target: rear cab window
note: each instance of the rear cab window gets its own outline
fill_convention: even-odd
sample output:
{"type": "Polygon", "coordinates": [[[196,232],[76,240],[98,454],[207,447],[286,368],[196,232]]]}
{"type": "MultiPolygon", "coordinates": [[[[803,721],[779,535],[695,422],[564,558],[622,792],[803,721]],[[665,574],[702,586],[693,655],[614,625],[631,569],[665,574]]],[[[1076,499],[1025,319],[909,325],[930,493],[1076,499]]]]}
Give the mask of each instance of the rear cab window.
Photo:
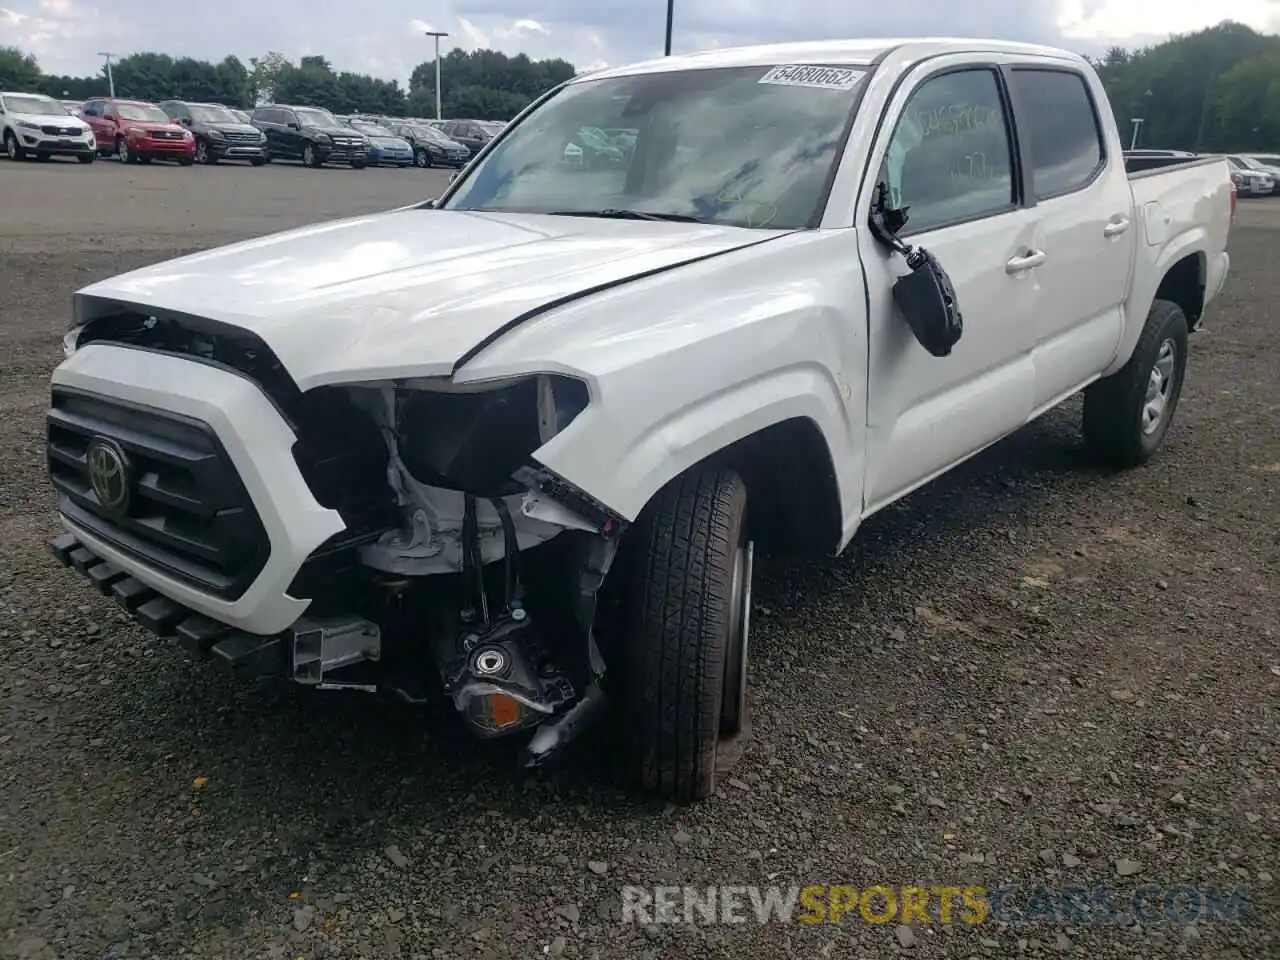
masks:
{"type": "Polygon", "coordinates": [[[1073,193],[1088,186],[1104,170],[1106,151],[1100,119],[1085,77],[1078,71],[1060,68],[1020,66],[1014,68],[1011,75],[1020,134],[1028,144],[1031,161],[1030,179],[1034,197],[1042,200],[1073,193]]]}

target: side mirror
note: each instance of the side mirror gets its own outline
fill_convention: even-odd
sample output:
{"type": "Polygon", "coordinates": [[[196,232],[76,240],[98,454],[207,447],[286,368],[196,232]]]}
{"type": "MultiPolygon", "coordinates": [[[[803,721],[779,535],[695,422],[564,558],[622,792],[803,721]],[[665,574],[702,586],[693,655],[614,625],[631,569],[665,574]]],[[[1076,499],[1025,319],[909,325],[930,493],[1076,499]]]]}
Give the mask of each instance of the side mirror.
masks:
{"type": "Polygon", "coordinates": [[[187,127],[191,126],[193,122],[191,118],[184,117],[179,120],[180,124],[187,127]]]}
{"type": "Polygon", "coordinates": [[[295,122],[288,122],[286,125],[288,129],[295,130],[300,130],[300,125],[295,122]]]}

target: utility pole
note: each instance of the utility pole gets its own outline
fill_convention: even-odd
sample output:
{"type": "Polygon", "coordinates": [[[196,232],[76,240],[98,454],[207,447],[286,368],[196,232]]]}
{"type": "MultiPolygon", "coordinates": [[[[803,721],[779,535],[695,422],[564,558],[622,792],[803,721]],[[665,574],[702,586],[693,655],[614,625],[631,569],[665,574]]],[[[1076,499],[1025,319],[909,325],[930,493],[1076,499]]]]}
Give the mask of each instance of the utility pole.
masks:
{"type": "Polygon", "coordinates": [[[436,116],[437,121],[443,119],[442,114],[441,75],[440,38],[449,36],[448,32],[427,30],[424,34],[435,39],[435,86],[436,116]]]}
{"type": "Polygon", "coordinates": [[[672,42],[674,7],[674,0],[667,0],[667,7],[664,56],[670,56],[672,51],[672,42]]]}
{"type": "Polygon", "coordinates": [[[111,60],[116,54],[109,52],[99,52],[97,55],[104,58],[105,64],[105,69],[109,87],[109,95],[111,99],[115,99],[115,94],[111,60]]]}
{"type": "Polygon", "coordinates": [[[1144,122],[1144,118],[1131,118],[1132,130],[1132,134],[1130,150],[1137,149],[1140,130],[1144,122]]]}

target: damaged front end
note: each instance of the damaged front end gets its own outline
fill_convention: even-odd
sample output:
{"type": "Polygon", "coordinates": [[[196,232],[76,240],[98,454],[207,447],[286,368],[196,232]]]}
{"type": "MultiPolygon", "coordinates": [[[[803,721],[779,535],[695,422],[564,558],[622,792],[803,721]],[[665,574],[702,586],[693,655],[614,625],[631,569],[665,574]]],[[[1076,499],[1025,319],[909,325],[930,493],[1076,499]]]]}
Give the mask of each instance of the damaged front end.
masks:
{"type": "MultiPolygon", "coordinates": [[[[587,406],[587,386],[566,376],[538,375],[515,380],[471,385],[436,380],[406,381],[343,388],[381,434],[386,450],[385,475],[401,523],[354,548],[360,577],[381,600],[377,620],[384,643],[410,653],[402,658],[378,657],[378,680],[351,683],[363,689],[390,689],[410,698],[414,667],[425,652],[443,691],[474,734],[486,739],[538,728],[527,749],[527,764],[537,766],[602,712],[604,663],[595,634],[597,595],[614,559],[625,522],[530,459],[532,453],[566,427],[587,406]]],[[[321,682],[339,687],[352,663],[336,660],[321,682]]]]}
{"type": "MultiPolygon", "coordinates": [[[[539,764],[601,714],[605,665],[595,634],[598,598],[627,524],[620,517],[536,462],[532,455],[587,409],[588,386],[572,377],[543,374],[469,385],[446,379],[399,380],[299,390],[268,348],[250,334],[197,318],[122,311],[99,317],[76,332],[67,352],[98,342],[198,360],[255,381],[297,438],[291,457],[317,504],[340,515],[344,529],[307,556],[286,594],[309,603],[304,616],[280,634],[264,636],[231,628],[168,598],[89,550],[85,536],[67,535],[54,544],[58,558],[84,572],[154,633],[177,636],[192,651],[258,675],[280,676],[314,688],[389,693],[419,703],[441,689],[473,732],[485,738],[532,731],[527,763],[539,764]]],[[[151,421],[133,420],[118,442],[100,434],[117,429],[114,400],[67,394],[65,412],[56,389],[49,433],[50,470],[64,515],[85,516],[105,541],[133,544],[131,558],[144,568],[178,569],[202,558],[174,551],[198,547],[227,567],[210,571],[242,591],[254,572],[233,578],[242,555],[260,564],[269,545],[243,489],[238,500],[206,498],[182,476],[168,474],[177,428],[156,410],[156,443],[143,443],[151,421]],[[105,440],[136,463],[142,496],[124,512],[105,512],[90,487],[86,453],[105,440]],[[238,528],[217,526],[233,513],[246,519],[238,528]]],[[[195,458],[212,458],[233,469],[210,431],[189,425],[195,458]]],[[[224,474],[209,474],[211,487],[225,488],[224,474]]]]}

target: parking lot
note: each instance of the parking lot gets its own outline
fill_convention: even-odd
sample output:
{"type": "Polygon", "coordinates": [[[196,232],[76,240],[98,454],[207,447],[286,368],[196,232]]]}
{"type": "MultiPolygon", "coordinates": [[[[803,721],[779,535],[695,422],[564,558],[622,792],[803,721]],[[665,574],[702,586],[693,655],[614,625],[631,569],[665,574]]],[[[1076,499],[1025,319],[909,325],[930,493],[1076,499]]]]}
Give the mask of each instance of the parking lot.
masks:
{"type": "Polygon", "coordinates": [[[1192,347],[1187,386],[1165,450],[1148,467],[1117,476],[1084,466],[1074,401],[870,521],[844,558],[794,568],[761,557],[753,618],[753,731],[741,761],[715,797],[688,809],[643,802],[620,789],[602,739],[562,770],[521,779],[508,745],[475,745],[449,717],[351,695],[312,694],[241,684],[140,631],[46,553],[57,527],[42,457],[47,376],[58,360],[74,289],[142,264],[304,223],[385,209],[439,194],[445,171],[161,166],[0,164],[0,449],[7,450],[0,500],[0,956],[37,960],[92,957],[223,958],[230,960],[374,957],[822,958],[1071,956],[1260,958],[1280,952],[1280,752],[1280,199],[1243,203],[1232,238],[1233,276],[1192,347]],[[1253,908],[1242,922],[1152,923],[870,923],[854,910],[839,924],[622,924],[621,887],[666,884],[1003,886],[1036,887],[1246,887],[1253,908]]]}

